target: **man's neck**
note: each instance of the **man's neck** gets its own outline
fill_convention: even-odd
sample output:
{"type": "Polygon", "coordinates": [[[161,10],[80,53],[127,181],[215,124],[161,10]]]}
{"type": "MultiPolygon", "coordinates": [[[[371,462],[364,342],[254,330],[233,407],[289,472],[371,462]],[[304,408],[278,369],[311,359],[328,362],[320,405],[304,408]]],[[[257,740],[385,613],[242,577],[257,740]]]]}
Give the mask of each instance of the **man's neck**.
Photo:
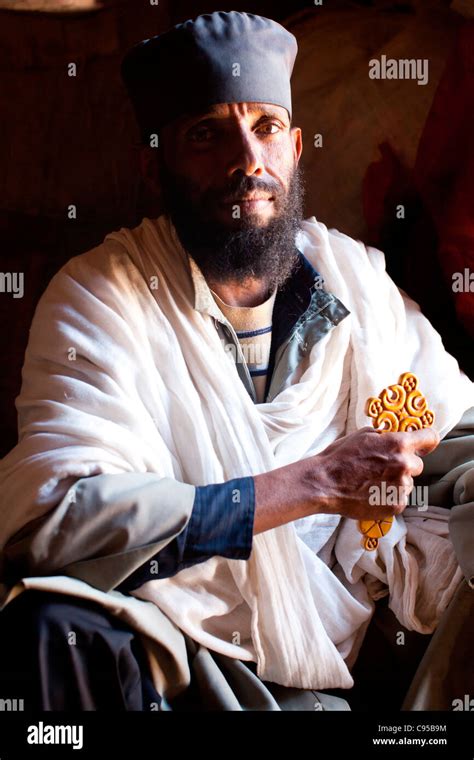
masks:
{"type": "Polygon", "coordinates": [[[222,282],[207,281],[212,291],[226,304],[237,307],[255,307],[265,302],[271,295],[267,280],[249,278],[243,282],[230,281],[222,282]]]}

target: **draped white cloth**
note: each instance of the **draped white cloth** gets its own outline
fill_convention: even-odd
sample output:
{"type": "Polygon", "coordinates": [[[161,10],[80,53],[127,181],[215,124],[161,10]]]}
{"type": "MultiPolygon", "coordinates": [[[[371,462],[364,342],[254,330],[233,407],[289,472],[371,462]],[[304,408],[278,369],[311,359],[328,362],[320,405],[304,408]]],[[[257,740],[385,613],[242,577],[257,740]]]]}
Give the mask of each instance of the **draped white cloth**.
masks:
{"type": "MultiPolygon", "coordinates": [[[[194,295],[187,257],[167,216],[108,235],[103,245],[69,261],[53,279],[38,308],[27,351],[25,381],[19,401],[20,444],[4,462],[3,495],[14,506],[1,532],[8,534],[53,506],[76,478],[94,474],[149,470],[196,486],[267,471],[321,451],[336,438],[368,424],[364,402],[407,371],[415,372],[436,416],[436,427],[443,437],[474,402],[473,384],[465,377],[415,303],[400,292],[385,272],[383,254],[326,227],[313,217],[304,222],[296,243],[325,280],[325,287],[341,299],[352,313],[311,348],[309,363],[298,381],[282,390],[270,403],[254,405],[223,347],[211,318],[194,309],[194,295]],[[14,472],[28,460],[29,480],[20,484],[14,472]],[[55,324],[55,340],[50,340],[51,322],[55,324]]],[[[285,685],[313,689],[352,686],[350,670],[378,597],[389,593],[390,605],[403,625],[422,632],[432,632],[461,578],[448,536],[448,511],[434,506],[425,512],[407,509],[373,553],[364,552],[356,522],[320,515],[256,535],[249,561],[213,558],[167,579],[150,581],[132,593],[159,606],[180,628],[211,649],[236,658],[256,661],[259,677],[285,685]]]]}

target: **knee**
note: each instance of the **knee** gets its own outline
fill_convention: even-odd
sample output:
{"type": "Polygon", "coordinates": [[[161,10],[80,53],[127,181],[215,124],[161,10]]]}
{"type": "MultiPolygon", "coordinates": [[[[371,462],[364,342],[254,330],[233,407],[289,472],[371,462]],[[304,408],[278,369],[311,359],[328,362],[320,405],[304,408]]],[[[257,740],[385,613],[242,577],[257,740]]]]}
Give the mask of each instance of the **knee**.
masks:
{"type": "Polygon", "coordinates": [[[52,618],[60,616],[59,610],[64,596],[56,593],[31,589],[26,589],[5,606],[0,614],[1,626],[3,628],[11,623],[21,625],[23,630],[26,625],[34,624],[44,619],[49,616],[52,618]]]}
{"type": "Polygon", "coordinates": [[[50,637],[56,633],[63,635],[68,633],[71,629],[79,630],[87,618],[89,627],[94,614],[98,619],[100,614],[95,608],[94,604],[90,605],[87,601],[59,593],[32,589],[27,589],[9,603],[0,614],[0,636],[6,635],[12,642],[17,635],[24,644],[26,638],[32,641],[37,640],[41,634],[47,633],[50,637]]]}
{"type": "Polygon", "coordinates": [[[13,694],[22,694],[29,709],[52,710],[78,709],[82,710],[111,709],[143,710],[143,700],[159,702],[161,698],[154,689],[147,666],[145,652],[141,653],[139,640],[135,640],[135,632],[127,624],[115,617],[96,602],[68,595],[28,589],[10,602],[0,613],[0,686],[13,694]]]}

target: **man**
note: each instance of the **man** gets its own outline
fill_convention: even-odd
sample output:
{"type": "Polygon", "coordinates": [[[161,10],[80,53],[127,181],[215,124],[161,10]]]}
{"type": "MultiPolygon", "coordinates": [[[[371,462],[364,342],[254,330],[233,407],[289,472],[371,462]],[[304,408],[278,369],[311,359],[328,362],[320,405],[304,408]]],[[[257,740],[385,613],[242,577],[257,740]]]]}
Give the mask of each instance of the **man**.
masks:
{"type": "Polygon", "coordinates": [[[2,462],[2,527],[4,600],[0,630],[1,674],[12,691],[20,680],[29,709],[312,709],[347,709],[347,703],[326,690],[350,689],[362,644],[376,606],[389,605],[398,630],[431,635],[456,592],[474,573],[463,524],[472,531],[472,386],[417,308],[386,276],[381,254],[302,216],[301,131],[292,125],[290,79],[296,52],[294,37],[270,19],[236,12],[204,15],[134,47],[121,67],[142,131],[142,174],[163,193],[166,215],[110,235],[101,246],[71,260],[52,280],[35,313],[18,402],[20,443],[2,462]],[[367,425],[365,401],[408,371],[416,373],[436,415],[436,428],[382,434],[367,425]],[[375,552],[365,549],[357,521],[397,516],[375,552]],[[429,453],[430,502],[406,508],[408,497],[429,453]],[[19,624],[31,633],[26,655],[14,642],[19,624]],[[397,499],[371,504],[370,494],[394,487],[397,499]],[[457,542],[456,554],[448,533],[449,515],[457,542]]]}

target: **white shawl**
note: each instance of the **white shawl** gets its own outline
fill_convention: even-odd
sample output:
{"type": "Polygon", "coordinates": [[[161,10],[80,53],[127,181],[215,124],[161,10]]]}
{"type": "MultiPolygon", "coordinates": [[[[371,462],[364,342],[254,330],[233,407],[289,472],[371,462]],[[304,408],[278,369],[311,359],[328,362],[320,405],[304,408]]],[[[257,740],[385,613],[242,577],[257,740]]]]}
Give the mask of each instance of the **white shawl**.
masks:
{"type": "MultiPolygon", "coordinates": [[[[297,383],[283,389],[272,402],[254,405],[222,345],[211,318],[195,310],[188,260],[167,217],[145,221],[137,228],[109,234],[102,246],[70,260],[52,280],[38,308],[27,351],[25,380],[19,400],[20,444],[7,459],[3,498],[16,505],[3,529],[11,535],[20,525],[52,507],[76,478],[102,473],[151,471],[197,485],[263,472],[317,453],[341,435],[369,424],[364,412],[364,401],[407,371],[415,372],[436,416],[436,427],[443,437],[474,402],[473,385],[462,373],[414,302],[400,292],[385,272],[383,254],[326,227],[313,217],[303,223],[297,246],[325,279],[325,287],[341,299],[352,313],[311,349],[309,365],[297,383]],[[18,484],[14,470],[28,459],[30,480],[18,484]],[[56,323],[55,342],[48,340],[51,320],[56,323]]],[[[157,604],[177,626],[211,649],[237,658],[256,661],[259,677],[285,685],[313,689],[353,685],[349,671],[374,608],[373,599],[388,593],[391,607],[403,625],[422,632],[432,632],[462,577],[448,540],[447,510],[435,508],[420,513],[408,508],[373,554],[363,551],[356,522],[321,515],[256,535],[248,562],[216,557],[167,579],[149,581],[133,594],[157,604]]]]}

